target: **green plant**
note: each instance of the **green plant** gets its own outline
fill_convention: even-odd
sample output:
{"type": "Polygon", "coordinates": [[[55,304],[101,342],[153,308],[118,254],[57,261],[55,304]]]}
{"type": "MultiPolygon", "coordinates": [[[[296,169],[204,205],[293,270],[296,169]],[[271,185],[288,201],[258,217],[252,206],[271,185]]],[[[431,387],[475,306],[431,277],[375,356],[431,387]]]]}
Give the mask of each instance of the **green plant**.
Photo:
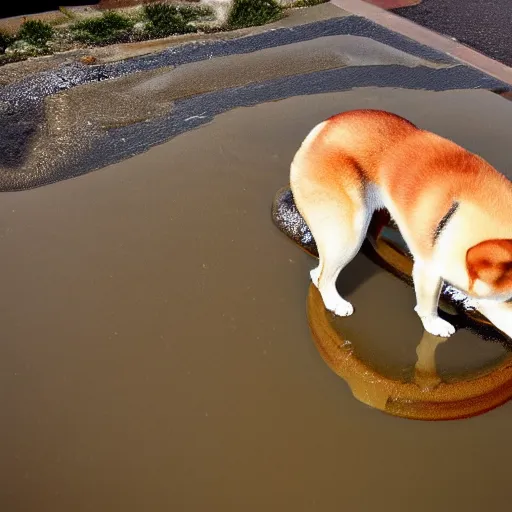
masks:
{"type": "Polygon", "coordinates": [[[329,1],[330,0],[297,0],[290,6],[293,7],[308,7],[317,5],[325,3],[329,1]]]}
{"type": "Polygon", "coordinates": [[[153,4],[148,4],[143,7],[143,14],[147,22],[146,31],[150,37],[165,37],[171,35],[195,32],[196,28],[188,24],[211,13],[210,9],[202,7],[183,6],[169,5],[165,3],[155,3],[153,4]]]}
{"type": "Polygon", "coordinates": [[[6,48],[8,47],[14,42],[15,38],[6,32],[0,31],[0,54],[4,53],[6,48]]]}
{"type": "Polygon", "coordinates": [[[206,6],[186,6],[178,6],[177,8],[181,16],[188,22],[195,21],[199,19],[204,18],[210,17],[215,13],[210,7],[206,6]]]}
{"type": "Polygon", "coordinates": [[[133,20],[116,12],[110,11],[106,11],[99,17],[84,19],[73,24],[70,28],[76,40],[87,43],[100,44],[107,44],[117,42],[128,38],[130,31],[134,24],[133,20]]]}
{"type": "Polygon", "coordinates": [[[278,19],[281,17],[283,9],[279,3],[275,0],[234,0],[228,18],[227,23],[229,28],[238,28],[262,25],[278,19]]]}
{"type": "Polygon", "coordinates": [[[17,38],[23,40],[32,45],[38,47],[43,47],[52,37],[54,33],[54,29],[47,23],[37,20],[26,20],[21,26],[19,32],[18,30],[17,38]]]}

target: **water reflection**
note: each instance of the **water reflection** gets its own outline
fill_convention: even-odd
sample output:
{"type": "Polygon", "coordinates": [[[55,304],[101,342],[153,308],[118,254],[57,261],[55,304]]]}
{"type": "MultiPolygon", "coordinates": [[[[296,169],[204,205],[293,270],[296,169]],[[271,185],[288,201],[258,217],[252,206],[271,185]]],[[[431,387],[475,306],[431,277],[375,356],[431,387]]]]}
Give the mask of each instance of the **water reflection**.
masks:
{"type": "Polygon", "coordinates": [[[438,372],[436,361],[436,350],[447,339],[433,336],[424,331],[416,349],[417,358],[412,380],[387,377],[373,368],[370,361],[366,361],[357,355],[356,346],[357,341],[348,339],[339,327],[339,322],[334,326],[334,316],[325,309],[319,292],[314,285],[310,285],[307,308],[309,325],[317,348],[322,357],[332,370],[346,381],[357,399],[370,406],[391,414],[411,419],[434,420],[458,419],[477,415],[497,407],[512,398],[512,354],[509,353],[491,369],[485,368],[479,373],[469,372],[466,379],[462,378],[451,380],[443,379],[438,372]]]}
{"type": "Polygon", "coordinates": [[[435,389],[442,381],[442,377],[437,373],[436,356],[435,358],[437,346],[449,339],[433,335],[425,331],[416,349],[416,353],[418,358],[414,370],[414,381],[421,389],[426,391],[435,389]]]}

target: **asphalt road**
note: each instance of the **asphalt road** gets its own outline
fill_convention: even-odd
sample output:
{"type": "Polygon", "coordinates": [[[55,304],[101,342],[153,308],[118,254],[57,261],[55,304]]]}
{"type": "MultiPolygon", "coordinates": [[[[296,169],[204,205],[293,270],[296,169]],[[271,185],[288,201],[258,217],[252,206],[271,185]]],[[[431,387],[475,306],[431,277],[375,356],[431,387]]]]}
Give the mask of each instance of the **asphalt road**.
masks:
{"type": "Polygon", "coordinates": [[[391,10],[392,12],[430,29],[452,37],[472,48],[486,55],[507,65],[512,67],[512,0],[424,0],[419,5],[391,10]]]}

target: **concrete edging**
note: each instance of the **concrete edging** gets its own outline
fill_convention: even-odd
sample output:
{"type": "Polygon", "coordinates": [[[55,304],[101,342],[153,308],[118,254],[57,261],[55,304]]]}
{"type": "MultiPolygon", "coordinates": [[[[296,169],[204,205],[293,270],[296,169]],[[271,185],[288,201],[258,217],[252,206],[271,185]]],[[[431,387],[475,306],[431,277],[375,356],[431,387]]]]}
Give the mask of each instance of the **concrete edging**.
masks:
{"type": "Polygon", "coordinates": [[[500,80],[512,85],[512,68],[505,65],[478,52],[448,37],[435,32],[376,6],[360,0],[329,0],[332,4],[351,14],[362,17],[422,44],[444,53],[460,61],[500,80]]]}

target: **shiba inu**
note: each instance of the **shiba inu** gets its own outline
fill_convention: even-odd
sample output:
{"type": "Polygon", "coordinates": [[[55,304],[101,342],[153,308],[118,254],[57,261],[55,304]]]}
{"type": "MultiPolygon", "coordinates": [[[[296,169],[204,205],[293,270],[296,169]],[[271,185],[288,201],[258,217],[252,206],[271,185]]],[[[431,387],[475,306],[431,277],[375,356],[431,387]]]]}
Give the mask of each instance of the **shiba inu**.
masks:
{"type": "Polygon", "coordinates": [[[416,299],[416,310],[426,331],[434,335],[447,337],[454,333],[454,327],[438,316],[438,302],[443,280],[477,300],[478,309],[508,335],[512,337],[512,308],[505,302],[512,297],[512,183],[483,159],[447,139],[419,128],[404,118],[388,112],[375,110],[354,110],[335,115],[313,128],[299,148],[291,164],[290,183],[296,205],[309,227],[318,247],[320,265],[311,271],[311,279],[318,288],[326,308],[341,317],[353,314],[353,306],[340,296],[336,288],[337,276],[359,251],[374,211],[386,208],[398,227],[414,260],[413,277],[416,299]]]}

